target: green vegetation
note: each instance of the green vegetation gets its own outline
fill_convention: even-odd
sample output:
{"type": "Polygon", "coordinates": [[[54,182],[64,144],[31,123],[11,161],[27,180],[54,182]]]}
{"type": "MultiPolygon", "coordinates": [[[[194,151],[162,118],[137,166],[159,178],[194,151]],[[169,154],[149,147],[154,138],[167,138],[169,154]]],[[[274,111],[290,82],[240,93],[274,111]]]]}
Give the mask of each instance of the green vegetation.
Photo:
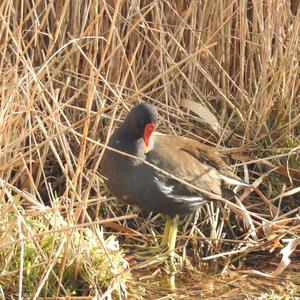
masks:
{"type": "Polygon", "coordinates": [[[112,290],[122,295],[126,294],[125,281],[131,278],[128,272],[128,264],[124,257],[114,236],[103,238],[103,231],[95,224],[89,224],[90,228],[82,225],[69,225],[57,207],[53,209],[43,207],[23,211],[22,206],[16,206],[6,214],[0,229],[0,235],[5,238],[5,243],[2,239],[0,251],[0,268],[2,272],[0,279],[0,285],[7,295],[18,295],[16,291],[22,291],[21,295],[26,298],[33,295],[38,296],[66,294],[64,295],[94,294],[98,291],[105,291],[111,286],[112,290]],[[24,213],[17,215],[14,209],[24,213]],[[20,282],[21,273],[23,277],[20,282]]]}

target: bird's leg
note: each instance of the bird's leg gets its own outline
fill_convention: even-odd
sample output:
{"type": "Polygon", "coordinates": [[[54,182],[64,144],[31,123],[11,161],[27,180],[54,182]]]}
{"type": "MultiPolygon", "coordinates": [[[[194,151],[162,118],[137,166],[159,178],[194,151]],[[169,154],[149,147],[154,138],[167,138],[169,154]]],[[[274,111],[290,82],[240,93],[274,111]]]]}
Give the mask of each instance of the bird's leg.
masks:
{"type": "Polygon", "coordinates": [[[153,257],[149,260],[148,260],[143,264],[138,267],[144,267],[153,264],[157,263],[161,263],[167,260],[170,260],[171,273],[174,274],[176,273],[175,259],[176,257],[175,248],[177,232],[179,220],[179,216],[175,215],[174,217],[166,216],[166,222],[162,239],[161,243],[157,246],[144,249],[143,253],[145,254],[161,252],[167,245],[168,249],[166,252],[162,253],[157,256],[153,257]]]}
{"type": "Polygon", "coordinates": [[[159,245],[152,247],[141,247],[143,251],[145,254],[150,253],[154,253],[161,252],[164,248],[168,247],[168,252],[167,250],[168,255],[173,256],[175,256],[175,248],[177,232],[178,228],[179,218],[178,214],[173,217],[167,215],[166,218],[166,222],[161,242],[159,245]]]}
{"type": "Polygon", "coordinates": [[[162,239],[160,245],[153,247],[148,248],[143,251],[144,254],[148,253],[162,252],[160,251],[168,245],[168,250],[155,256],[141,264],[134,267],[138,269],[146,267],[157,263],[161,263],[165,261],[170,260],[171,275],[174,276],[176,273],[175,259],[176,257],[175,248],[177,232],[179,221],[179,216],[175,215],[174,217],[166,216],[166,222],[162,239]]]}
{"type": "Polygon", "coordinates": [[[170,231],[172,222],[172,218],[170,216],[166,216],[166,221],[162,238],[161,243],[158,245],[150,247],[145,247],[143,246],[139,247],[141,251],[139,252],[142,254],[151,254],[162,252],[162,250],[168,246],[169,245],[170,231]]]}
{"type": "Polygon", "coordinates": [[[179,221],[179,216],[177,215],[173,216],[175,217],[170,218],[170,223],[169,242],[168,246],[169,250],[168,252],[169,252],[171,263],[171,268],[173,273],[176,273],[175,260],[175,247],[177,234],[179,221]]]}
{"type": "Polygon", "coordinates": [[[168,244],[170,253],[175,253],[175,247],[177,234],[179,221],[179,216],[177,215],[176,214],[173,218],[169,217],[170,219],[170,223],[169,238],[169,242],[168,244]]]}
{"type": "Polygon", "coordinates": [[[169,243],[170,231],[172,222],[172,218],[170,216],[166,216],[166,223],[164,229],[162,240],[160,244],[160,246],[162,249],[166,247],[169,243]]]}

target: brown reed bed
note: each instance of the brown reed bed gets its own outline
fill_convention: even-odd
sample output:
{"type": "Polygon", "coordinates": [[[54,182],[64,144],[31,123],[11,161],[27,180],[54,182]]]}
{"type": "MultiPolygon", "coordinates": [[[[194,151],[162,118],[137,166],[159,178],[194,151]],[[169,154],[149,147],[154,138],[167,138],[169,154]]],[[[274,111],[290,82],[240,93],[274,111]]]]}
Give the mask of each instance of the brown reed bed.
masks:
{"type": "Polygon", "coordinates": [[[300,113],[300,16],[299,1],[223,1],[89,1],[55,1],[3,0],[0,4],[0,155],[0,296],[9,299],[23,296],[32,298],[64,296],[85,297],[96,295],[100,298],[137,298],[186,296],[197,299],[230,298],[292,299],[299,296],[299,236],[300,162],[299,155],[300,113]],[[134,250],[128,250],[124,244],[153,244],[161,233],[163,223],[160,215],[139,213],[116,202],[106,188],[98,171],[103,147],[113,129],[118,126],[131,107],[141,99],[157,105],[160,116],[159,131],[188,136],[216,146],[227,155],[236,172],[256,187],[257,191],[241,191],[234,201],[210,202],[196,215],[183,218],[180,225],[177,251],[181,257],[176,289],[172,290],[163,282],[168,275],[168,264],[155,265],[145,264],[134,250]]]}

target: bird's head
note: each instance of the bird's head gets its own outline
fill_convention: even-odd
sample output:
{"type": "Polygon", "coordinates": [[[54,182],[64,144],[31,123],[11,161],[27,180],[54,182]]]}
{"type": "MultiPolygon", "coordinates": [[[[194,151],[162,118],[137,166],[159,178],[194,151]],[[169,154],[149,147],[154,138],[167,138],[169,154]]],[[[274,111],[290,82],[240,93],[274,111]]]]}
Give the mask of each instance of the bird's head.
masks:
{"type": "Polygon", "coordinates": [[[144,152],[146,153],[150,150],[151,142],[151,136],[155,129],[157,124],[158,114],[156,108],[151,104],[145,102],[141,102],[141,103],[132,108],[125,120],[123,126],[129,135],[133,137],[134,139],[138,139],[143,138],[144,144],[144,152]]]}

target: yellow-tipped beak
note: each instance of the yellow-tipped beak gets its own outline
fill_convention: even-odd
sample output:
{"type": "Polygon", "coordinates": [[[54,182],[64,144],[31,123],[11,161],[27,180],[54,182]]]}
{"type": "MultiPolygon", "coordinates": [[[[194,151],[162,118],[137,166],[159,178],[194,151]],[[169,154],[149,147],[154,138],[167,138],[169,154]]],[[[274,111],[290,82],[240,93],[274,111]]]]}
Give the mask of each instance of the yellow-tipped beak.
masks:
{"type": "Polygon", "coordinates": [[[150,149],[149,150],[149,146],[147,146],[145,142],[143,143],[144,147],[144,153],[147,154],[148,153],[150,149]]]}

